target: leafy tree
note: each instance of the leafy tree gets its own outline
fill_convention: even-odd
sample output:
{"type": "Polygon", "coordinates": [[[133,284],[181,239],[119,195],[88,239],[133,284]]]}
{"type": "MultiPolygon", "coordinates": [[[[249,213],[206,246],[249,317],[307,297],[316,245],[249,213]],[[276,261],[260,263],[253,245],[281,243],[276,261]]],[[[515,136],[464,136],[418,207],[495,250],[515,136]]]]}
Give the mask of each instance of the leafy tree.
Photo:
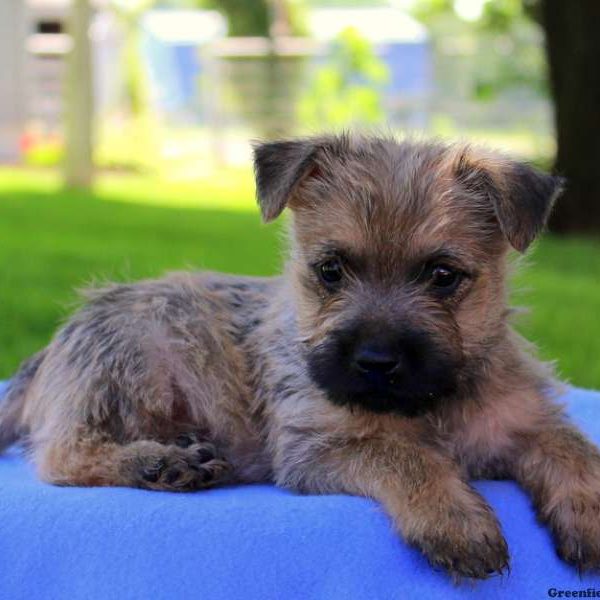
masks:
{"type": "Polygon", "coordinates": [[[540,45],[532,43],[541,37],[531,20],[531,16],[522,0],[497,0],[493,2],[489,1],[484,4],[481,18],[475,25],[480,41],[480,46],[490,45],[495,49],[501,47],[503,52],[495,51],[481,54],[482,59],[478,66],[477,74],[476,95],[481,99],[487,99],[506,89],[517,87],[528,87],[543,96],[548,95],[547,73],[543,50],[540,50],[540,45]]]}
{"type": "Polygon", "coordinates": [[[537,26],[531,22],[530,0],[486,0],[483,5],[481,16],[473,23],[465,23],[455,14],[455,0],[420,0],[413,9],[414,16],[427,24],[433,32],[434,44],[436,39],[466,36],[475,47],[473,63],[471,69],[473,74],[472,89],[473,96],[478,100],[487,101],[495,98],[501,93],[516,87],[526,87],[544,96],[548,93],[544,54],[538,42],[540,37],[537,26]]]}
{"type": "Polygon", "coordinates": [[[228,19],[230,36],[258,36],[267,37],[273,34],[298,34],[303,33],[301,4],[300,0],[198,0],[203,7],[216,9],[223,13],[228,19]],[[273,29],[280,29],[274,32],[273,29]]]}
{"type": "Polygon", "coordinates": [[[318,70],[313,81],[300,105],[300,114],[302,122],[315,127],[321,126],[342,128],[356,124],[378,123],[384,118],[384,112],[381,103],[381,88],[387,82],[389,74],[385,65],[375,54],[370,43],[353,28],[347,28],[338,37],[327,65],[318,70]]]}
{"type": "Polygon", "coordinates": [[[224,13],[228,20],[229,24],[229,35],[234,36],[268,36],[269,32],[271,16],[270,12],[270,8],[268,0],[205,0],[204,5],[211,8],[214,8],[224,13]]]}

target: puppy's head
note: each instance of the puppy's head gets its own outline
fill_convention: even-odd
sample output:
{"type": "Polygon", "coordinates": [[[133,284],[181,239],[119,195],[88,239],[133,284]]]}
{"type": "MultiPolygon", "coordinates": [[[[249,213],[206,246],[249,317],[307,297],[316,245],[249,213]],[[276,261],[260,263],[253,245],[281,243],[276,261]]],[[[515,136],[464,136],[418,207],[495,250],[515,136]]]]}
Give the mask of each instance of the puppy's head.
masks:
{"type": "Polygon", "coordinates": [[[561,186],[561,180],[489,152],[462,145],[396,141],[380,138],[342,136],[267,143],[254,148],[258,198],[264,220],[274,220],[286,206],[292,210],[292,260],[288,266],[300,333],[304,341],[310,375],[334,403],[411,416],[432,410],[439,401],[458,394],[475,375],[488,354],[506,332],[506,255],[510,246],[523,253],[543,227],[561,186]]]}

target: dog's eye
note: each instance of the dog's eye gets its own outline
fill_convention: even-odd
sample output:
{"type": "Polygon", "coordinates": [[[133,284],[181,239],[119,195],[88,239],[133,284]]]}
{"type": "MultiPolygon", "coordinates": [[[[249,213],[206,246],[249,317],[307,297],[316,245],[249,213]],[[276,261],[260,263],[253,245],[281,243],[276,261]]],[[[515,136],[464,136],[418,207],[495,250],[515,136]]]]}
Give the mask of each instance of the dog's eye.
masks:
{"type": "Polygon", "coordinates": [[[463,276],[462,272],[447,265],[433,265],[430,270],[430,274],[429,279],[431,287],[440,294],[446,295],[450,294],[456,290],[461,281],[463,276]]]}
{"type": "Polygon", "coordinates": [[[338,259],[330,259],[320,264],[318,268],[319,274],[322,280],[328,285],[332,285],[340,282],[343,276],[343,267],[341,261],[338,259]]]}

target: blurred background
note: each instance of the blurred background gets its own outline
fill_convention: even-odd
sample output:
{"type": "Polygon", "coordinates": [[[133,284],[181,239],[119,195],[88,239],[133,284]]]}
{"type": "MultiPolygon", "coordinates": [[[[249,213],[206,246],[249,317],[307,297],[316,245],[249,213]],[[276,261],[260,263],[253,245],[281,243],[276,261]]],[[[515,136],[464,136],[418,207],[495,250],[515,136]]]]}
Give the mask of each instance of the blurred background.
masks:
{"type": "Polygon", "coordinates": [[[600,388],[600,139],[600,3],[596,0],[229,0],[0,0],[0,378],[11,376],[19,362],[45,344],[76,301],[75,289],[96,282],[157,276],[170,269],[201,268],[262,275],[277,273],[282,264],[281,223],[262,227],[255,209],[250,140],[355,128],[478,140],[569,178],[569,188],[554,214],[550,231],[515,274],[514,303],[532,308],[518,317],[517,327],[539,346],[543,358],[556,360],[561,377],[577,385],[600,388]]]}

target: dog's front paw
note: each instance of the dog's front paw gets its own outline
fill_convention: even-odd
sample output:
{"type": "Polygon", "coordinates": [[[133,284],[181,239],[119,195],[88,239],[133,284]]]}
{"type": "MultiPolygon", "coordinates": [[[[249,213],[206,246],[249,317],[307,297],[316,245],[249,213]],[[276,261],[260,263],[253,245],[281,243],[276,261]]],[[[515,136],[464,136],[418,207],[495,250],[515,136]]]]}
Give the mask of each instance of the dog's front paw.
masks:
{"type": "Polygon", "coordinates": [[[411,541],[425,554],[432,566],[441,567],[456,579],[466,578],[485,579],[496,574],[501,574],[509,567],[509,555],[508,548],[497,521],[491,512],[470,517],[443,527],[437,526],[425,532],[420,538],[411,541]]]}
{"type": "Polygon", "coordinates": [[[574,497],[563,500],[552,510],[548,519],[555,540],[558,555],[566,562],[576,567],[579,572],[592,571],[600,571],[600,494],[574,497]]]}

